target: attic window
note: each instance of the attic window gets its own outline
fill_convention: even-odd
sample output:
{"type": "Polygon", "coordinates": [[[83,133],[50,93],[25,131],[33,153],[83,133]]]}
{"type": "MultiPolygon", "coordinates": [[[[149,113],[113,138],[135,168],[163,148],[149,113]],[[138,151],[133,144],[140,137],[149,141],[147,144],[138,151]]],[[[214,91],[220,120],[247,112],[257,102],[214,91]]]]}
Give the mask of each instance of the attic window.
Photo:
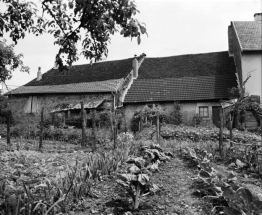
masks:
{"type": "Polygon", "coordinates": [[[37,113],[38,108],[37,97],[38,96],[30,96],[28,99],[27,103],[25,107],[25,113],[37,113]]]}
{"type": "Polygon", "coordinates": [[[210,117],[209,116],[208,106],[200,106],[199,109],[199,116],[206,118],[210,117]]]}

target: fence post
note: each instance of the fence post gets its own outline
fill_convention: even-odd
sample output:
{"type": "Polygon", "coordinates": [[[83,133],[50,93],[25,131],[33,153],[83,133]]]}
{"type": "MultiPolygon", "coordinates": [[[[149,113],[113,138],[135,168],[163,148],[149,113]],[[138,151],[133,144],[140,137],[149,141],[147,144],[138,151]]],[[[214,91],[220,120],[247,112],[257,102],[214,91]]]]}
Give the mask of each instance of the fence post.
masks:
{"type": "Polygon", "coordinates": [[[85,102],[81,101],[81,115],[82,129],[82,139],[81,146],[84,147],[85,145],[86,136],[85,131],[86,130],[85,127],[85,118],[84,114],[85,115],[84,107],[84,103],[85,102]]]}
{"type": "Polygon", "coordinates": [[[219,149],[221,157],[222,157],[223,147],[223,112],[222,107],[219,112],[220,120],[220,126],[219,141],[219,149]]]}
{"type": "Polygon", "coordinates": [[[96,149],[96,124],[95,120],[96,110],[94,109],[92,109],[92,140],[93,138],[92,143],[92,150],[95,151],[96,149]]]}
{"type": "Polygon", "coordinates": [[[43,115],[44,109],[42,106],[41,113],[40,127],[39,142],[39,149],[42,149],[43,145],[42,143],[43,139],[43,115]]]}
{"type": "Polygon", "coordinates": [[[157,112],[157,117],[156,130],[157,143],[159,144],[160,142],[160,130],[159,127],[160,129],[159,123],[160,125],[159,120],[159,112],[157,112]]]}
{"type": "Polygon", "coordinates": [[[262,142],[262,114],[260,117],[260,121],[261,133],[261,144],[262,142]]]}
{"type": "MultiPolygon", "coordinates": [[[[233,125],[231,113],[229,115],[230,119],[229,124],[230,138],[230,141],[233,141],[233,137],[232,128],[233,125]]],[[[230,146],[233,146],[232,142],[230,142],[230,146]]]]}
{"type": "Polygon", "coordinates": [[[7,144],[10,144],[10,116],[9,116],[6,118],[7,122],[7,144]]]}

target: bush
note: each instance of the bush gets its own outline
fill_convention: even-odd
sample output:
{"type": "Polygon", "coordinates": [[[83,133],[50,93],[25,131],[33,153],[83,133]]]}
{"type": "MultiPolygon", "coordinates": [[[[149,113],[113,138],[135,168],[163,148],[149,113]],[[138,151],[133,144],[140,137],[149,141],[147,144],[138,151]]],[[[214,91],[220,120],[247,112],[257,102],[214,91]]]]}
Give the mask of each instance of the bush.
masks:
{"type": "MultiPolygon", "coordinates": [[[[161,127],[160,135],[164,138],[167,139],[192,140],[190,141],[196,142],[203,141],[207,141],[211,140],[212,141],[216,140],[215,141],[219,140],[219,129],[216,127],[206,127],[198,126],[200,127],[184,126],[176,126],[169,124],[168,124],[161,127]]],[[[233,141],[235,142],[248,143],[254,141],[256,142],[261,141],[261,137],[253,133],[249,132],[242,132],[238,130],[234,130],[233,133],[233,141]]],[[[229,139],[229,130],[225,129],[223,131],[223,139],[229,139]]]]}
{"type": "Polygon", "coordinates": [[[167,123],[170,124],[178,125],[181,124],[182,120],[182,116],[181,111],[182,107],[180,103],[178,102],[174,102],[174,110],[169,114],[171,115],[167,116],[167,123]]]}

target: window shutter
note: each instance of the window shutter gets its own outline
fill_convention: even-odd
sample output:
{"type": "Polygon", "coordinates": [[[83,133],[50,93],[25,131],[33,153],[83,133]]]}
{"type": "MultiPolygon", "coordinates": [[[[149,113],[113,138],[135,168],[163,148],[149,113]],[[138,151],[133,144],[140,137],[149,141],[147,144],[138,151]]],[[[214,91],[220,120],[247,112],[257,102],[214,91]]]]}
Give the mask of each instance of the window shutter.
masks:
{"type": "Polygon", "coordinates": [[[31,108],[32,96],[29,96],[28,100],[25,106],[25,113],[31,113],[31,108]]]}

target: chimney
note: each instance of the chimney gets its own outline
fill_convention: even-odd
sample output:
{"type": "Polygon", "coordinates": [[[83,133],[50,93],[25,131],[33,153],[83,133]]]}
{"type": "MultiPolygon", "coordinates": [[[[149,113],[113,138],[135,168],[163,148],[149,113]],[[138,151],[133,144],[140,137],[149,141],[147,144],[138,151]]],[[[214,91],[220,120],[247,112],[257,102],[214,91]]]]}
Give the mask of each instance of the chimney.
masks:
{"type": "Polygon", "coordinates": [[[38,70],[37,75],[37,79],[35,80],[40,81],[42,78],[41,67],[39,67],[38,70]]]}
{"type": "Polygon", "coordinates": [[[133,77],[135,80],[138,76],[138,62],[137,57],[135,54],[135,58],[134,58],[132,63],[133,69],[133,77]]]}
{"type": "Polygon", "coordinates": [[[262,20],[262,13],[255,13],[254,16],[254,21],[259,22],[261,22],[262,20]]]}

